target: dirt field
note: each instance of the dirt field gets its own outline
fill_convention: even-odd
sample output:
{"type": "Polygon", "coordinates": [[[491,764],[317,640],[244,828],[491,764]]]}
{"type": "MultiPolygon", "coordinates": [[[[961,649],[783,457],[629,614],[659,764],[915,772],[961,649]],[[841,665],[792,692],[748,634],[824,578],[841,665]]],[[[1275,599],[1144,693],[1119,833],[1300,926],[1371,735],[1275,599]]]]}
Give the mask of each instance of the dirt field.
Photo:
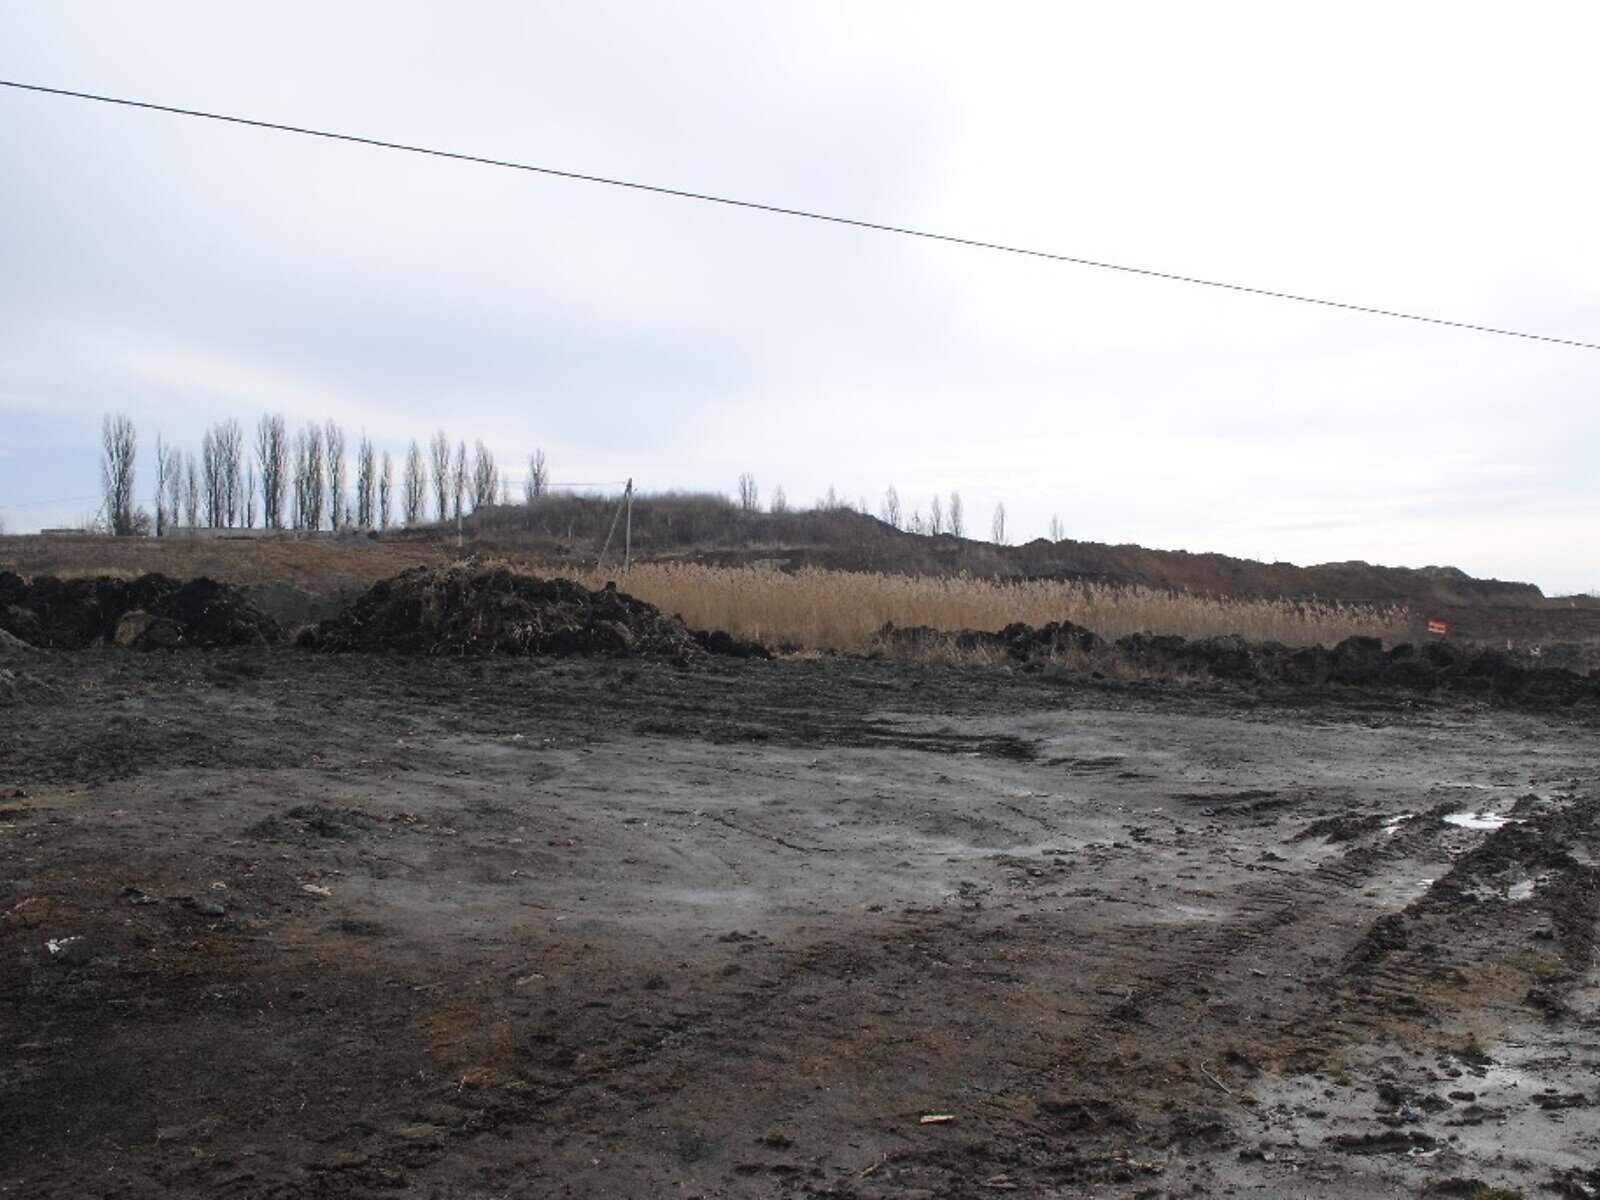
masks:
{"type": "Polygon", "coordinates": [[[22,1197],[1299,1196],[1593,1196],[1600,1187],[1596,935],[1600,749],[1596,719],[1358,697],[1261,699],[1221,688],[1076,683],[1002,667],[968,671],[859,661],[440,661],[266,650],[140,654],[10,650],[11,696],[0,701],[0,1194],[22,1197]]]}

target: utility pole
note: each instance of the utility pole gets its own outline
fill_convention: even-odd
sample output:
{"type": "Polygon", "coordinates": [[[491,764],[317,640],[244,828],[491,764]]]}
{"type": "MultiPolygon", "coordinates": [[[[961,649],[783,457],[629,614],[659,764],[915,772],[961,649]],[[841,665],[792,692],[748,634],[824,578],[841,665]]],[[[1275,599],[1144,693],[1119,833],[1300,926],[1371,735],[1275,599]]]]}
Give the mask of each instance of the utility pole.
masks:
{"type": "Polygon", "coordinates": [[[633,487],[633,482],[630,476],[627,482],[625,492],[626,513],[625,524],[625,540],[624,573],[626,574],[631,565],[631,522],[633,487]]]}
{"type": "Polygon", "coordinates": [[[625,531],[625,571],[627,567],[627,558],[631,556],[631,510],[633,483],[630,477],[626,483],[624,494],[620,501],[609,528],[597,562],[597,569],[603,565],[613,539],[617,523],[622,519],[625,511],[627,515],[627,525],[625,531]]]}

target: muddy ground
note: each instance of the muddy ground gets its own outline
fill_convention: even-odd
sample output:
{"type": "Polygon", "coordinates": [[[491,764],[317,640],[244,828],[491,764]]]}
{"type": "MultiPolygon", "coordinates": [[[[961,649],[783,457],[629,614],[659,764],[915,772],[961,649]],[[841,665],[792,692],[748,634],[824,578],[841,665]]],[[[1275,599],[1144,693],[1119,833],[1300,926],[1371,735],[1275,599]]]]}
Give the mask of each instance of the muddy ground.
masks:
{"type": "Polygon", "coordinates": [[[1093,684],[1007,667],[961,670],[854,661],[437,661],[277,650],[35,652],[12,648],[0,722],[0,1188],[4,1196],[490,1197],[1595,1195],[1600,1184],[1595,857],[1600,851],[1600,747],[1595,718],[1343,694],[1258,696],[1220,686],[1093,684]]]}

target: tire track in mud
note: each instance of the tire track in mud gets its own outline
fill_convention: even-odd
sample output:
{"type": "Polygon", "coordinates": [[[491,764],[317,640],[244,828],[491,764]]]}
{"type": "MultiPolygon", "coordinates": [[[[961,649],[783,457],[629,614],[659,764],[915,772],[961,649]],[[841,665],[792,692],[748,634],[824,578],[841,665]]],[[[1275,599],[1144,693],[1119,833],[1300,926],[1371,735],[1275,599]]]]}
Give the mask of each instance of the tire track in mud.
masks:
{"type": "MultiPolygon", "coordinates": [[[[519,1104],[496,1115],[482,1109],[464,1135],[554,1116],[570,1103],[591,1114],[592,1098],[607,1093],[628,1097],[625,1112],[633,1120],[669,1112],[707,1063],[757,1055],[814,1033],[802,996],[845,978],[864,980],[881,1000],[902,995],[906,983],[928,970],[931,951],[952,960],[993,938],[1005,943],[1013,935],[976,912],[907,913],[878,927],[795,947],[763,946],[760,984],[723,997],[728,1006],[679,1025],[541,1096],[532,1111],[519,1104]]],[[[1128,1028],[1207,1018],[1195,985],[1237,965],[1241,954],[1270,944],[1276,950],[1310,922],[1325,939],[1329,911],[1348,907],[1359,890],[1440,868],[1450,860],[1442,810],[1416,816],[1388,834],[1380,822],[1369,824],[1359,845],[1306,871],[1250,887],[1236,915],[1215,931],[1173,931],[1185,944],[1155,951],[1119,940],[1095,952],[1092,970],[1111,979],[1152,953],[1163,962],[1159,974],[1133,987],[1132,994],[1060,1023],[1057,1034],[1073,1044],[1093,1034],[1099,1021],[1128,1028]]],[[[1559,872],[1547,886],[1555,938],[1574,979],[1593,962],[1597,905],[1592,870],[1549,840],[1563,829],[1593,829],[1600,805],[1590,800],[1491,833],[1439,876],[1423,895],[1362,925],[1351,923],[1348,945],[1326,983],[1355,972],[1372,983],[1370,1023],[1390,1027],[1418,979],[1437,982],[1437,966],[1397,959],[1387,933],[1413,913],[1454,913],[1461,903],[1449,897],[1469,890],[1511,863],[1559,872]]],[[[1002,1168],[1015,1181],[1069,1169],[1047,1146],[1061,1137],[1064,1117],[995,1110],[1017,1137],[1015,1146],[973,1148],[959,1161],[908,1145],[890,1156],[899,1169],[937,1168],[948,1176],[980,1179],[1002,1168]]],[[[1118,1142],[1151,1133],[1125,1114],[1139,1108],[1131,1098],[1112,1121],[1076,1130],[1075,1170],[1085,1179],[1120,1169],[1118,1142]]],[[[1018,1045],[1003,1060],[1019,1077],[1035,1080],[1029,1090],[1045,1095],[1062,1083],[1047,1051],[1018,1045]]],[[[1264,1042],[1304,1043],[1309,1033],[1305,999],[1285,1013],[1284,1027],[1252,1030],[1264,1042]]],[[[1337,1016],[1335,1042],[1355,1037],[1363,1023],[1340,1002],[1316,1031],[1324,1051],[1337,1016]]],[[[1126,1039],[1117,1052],[1152,1050],[1147,1038],[1126,1039]]],[[[824,1175],[843,1179],[848,1164],[830,1157],[824,1175]]],[[[1013,981],[1009,975],[974,973],[997,989],[1013,981]]],[[[1133,1071],[1129,1097],[1139,1092],[1138,1071],[1133,1071]]],[[[974,1113],[986,1110],[976,1096],[969,1103],[974,1113]]],[[[1130,936],[1134,943],[1150,934],[1147,927],[1130,936]]]]}
{"type": "MultiPolygon", "coordinates": [[[[1207,1012],[1207,982],[1240,965],[1240,957],[1254,948],[1269,961],[1302,961],[1297,931],[1313,924],[1326,942],[1331,911],[1345,915],[1374,907],[1353,899],[1365,887],[1391,888],[1397,881],[1443,869],[1450,859],[1441,807],[1389,830],[1380,819],[1365,822],[1357,845],[1305,871],[1277,877],[1246,889],[1236,913],[1215,930],[1163,930],[1168,946],[1150,947],[1151,927],[1123,932],[1091,954],[1089,972],[1109,980],[1137,972],[1141,960],[1159,959],[1160,971],[1131,987],[1131,993],[1058,1021],[1057,1035],[1075,1044],[1102,1023],[1166,1035],[1178,1020],[1217,1029],[1227,1018],[1207,1012]]],[[[641,1042],[538,1100],[536,1110],[550,1117],[570,1103],[587,1112],[594,1095],[628,1095],[627,1113],[632,1120],[670,1111],[693,1077],[708,1061],[735,1060],[810,1034],[807,1001],[797,997],[845,977],[865,980],[879,997],[894,997],[929,966],[929,945],[953,960],[994,938],[1004,943],[1015,935],[975,912],[947,910],[931,921],[927,912],[908,913],[878,926],[792,948],[767,946],[759,986],[724,995],[726,1007],[668,1030],[658,1039],[641,1042]]],[[[1366,923],[1343,921],[1349,932],[1342,951],[1335,947],[1334,981],[1363,946],[1379,943],[1401,913],[1426,907],[1459,863],[1422,897],[1366,923]]],[[[1061,1083],[1046,1051],[1018,1045],[1003,1059],[1012,1071],[1035,1080],[1039,1092],[1061,1083]]],[[[1304,1043],[1312,996],[1286,1006],[1279,1025],[1249,1031],[1263,1042],[1304,1043]]],[[[1004,1167],[1020,1178],[1030,1176],[1040,1146],[975,1155],[973,1169],[1004,1167]]],[[[481,1110],[472,1130],[526,1122],[535,1116],[518,1105],[493,1119],[481,1110]]],[[[1402,994],[1413,976],[1404,964],[1391,964],[1393,993],[1402,994]]],[[[1006,973],[976,972],[970,978],[1000,988],[1017,980],[1006,973]]],[[[1146,1036],[1124,1037],[1123,1049],[1161,1052],[1146,1036]]],[[[1504,841],[1500,830],[1467,856],[1494,857],[1489,847],[1504,841]]],[[[1057,1135],[1056,1122],[1034,1120],[1039,1140],[1057,1135]]],[[[1031,1123],[1019,1114],[1008,1114],[1009,1125],[1020,1134],[1031,1123]]],[[[908,1164],[917,1157],[908,1150],[896,1160],[908,1164]]],[[[1024,943],[1038,933],[1024,929],[1024,943]]]]}
{"type": "Polygon", "coordinates": [[[1350,1022],[1369,1030],[1392,1029],[1397,1015],[1420,1022],[1459,1018],[1478,1008],[1520,1007],[1557,1015],[1565,1008],[1564,996],[1583,984],[1595,962],[1596,926],[1600,919],[1600,882],[1594,865],[1600,841],[1600,797],[1573,794],[1546,801],[1527,796],[1512,809],[1507,824],[1490,832],[1406,908],[1376,921],[1346,957],[1339,984],[1350,1022]]]}
{"type": "MultiPolygon", "coordinates": [[[[627,1023],[638,1014],[620,1012],[605,1044],[614,1052],[559,1081],[545,1079],[495,1099],[461,1099],[468,1110],[449,1136],[458,1146],[502,1143],[508,1131],[536,1124],[592,1130],[597,1120],[616,1128],[718,1126],[718,1119],[703,1110],[708,1079],[722,1075],[729,1091],[770,1072],[807,1079],[823,1058],[860,1062],[904,1060],[912,1077],[961,1078],[996,1070],[1007,1080],[1033,1080],[1028,1089],[1046,1097],[1037,1113],[978,1086],[962,1103],[969,1127],[958,1153],[925,1144],[905,1131],[917,1125],[911,1086],[894,1107],[855,1114],[863,1141],[882,1147],[876,1154],[802,1142],[776,1156],[755,1146],[728,1146],[726,1168],[738,1177],[761,1173],[793,1179],[803,1192],[851,1181],[851,1195],[896,1194],[896,1171],[935,1170],[973,1185],[1007,1171],[1015,1179],[1091,1180],[1131,1171],[1124,1143],[1143,1132],[1134,1116],[1098,1091],[1080,1092],[1047,1075],[1052,1043],[1083,1037],[1085,1023],[1069,1017],[1035,1047],[996,1034],[972,1043],[1020,975],[988,966],[1020,944],[1036,950],[1038,931],[1001,925],[977,911],[918,909],[853,928],[816,930],[816,939],[800,945],[775,943],[760,935],[723,934],[744,967],[739,984],[716,998],[693,1012],[658,1027],[655,1036],[627,1023]],[[887,1192],[855,1182],[876,1157],[892,1166],[872,1181],[887,1192]],[[973,1072],[952,1067],[949,1058],[960,1057],[973,1072]]],[[[810,1085],[803,1083],[783,1101],[807,1109],[810,1085]]],[[[570,1050],[581,1042],[576,1028],[556,1039],[570,1050]]]]}
{"type": "MultiPolygon", "coordinates": [[[[919,948],[961,922],[943,915],[936,927],[913,919],[894,922],[886,936],[826,938],[798,946],[776,945],[763,935],[732,932],[717,937],[750,965],[740,973],[746,982],[720,993],[717,1002],[640,1029],[638,1013],[620,1013],[600,1041],[594,1029],[572,1028],[556,1035],[551,1047],[559,1056],[582,1046],[590,1059],[604,1056],[559,1080],[522,1078],[511,1082],[499,1095],[463,1095],[443,1088],[434,1099],[462,1106],[462,1119],[444,1133],[454,1150],[503,1144],[509,1132],[537,1124],[590,1130],[601,1113],[612,1128],[648,1129],[656,1123],[686,1130],[697,1117],[683,1105],[683,1095],[723,1071],[733,1076],[757,1063],[769,1071],[805,1058],[804,1041],[818,1037],[816,1017],[805,1010],[824,1000],[833,986],[889,974],[879,1000],[891,999],[914,978],[919,948]]],[[[733,1147],[728,1169],[738,1176],[767,1171],[782,1176],[819,1173],[815,1163],[785,1162],[754,1164],[760,1153],[750,1147],[733,1147]]],[[[363,1165],[388,1169],[403,1165],[393,1153],[375,1155],[363,1165]]],[[[833,1161],[826,1173],[848,1178],[855,1166],[833,1161]]],[[[414,1183],[427,1179],[429,1163],[414,1173],[414,1183]]],[[[441,1152],[438,1161],[448,1175],[447,1153],[441,1152]]],[[[786,1138],[768,1138],[780,1150],[786,1138]]],[[[849,1029],[835,1029],[836,1036],[848,1038],[849,1029]]],[[[703,998],[704,984],[693,990],[703,998]]],[[[716,1125],[708,1113],[699,1118],[716,1125]]]]}
{"type": "MultiPolygon", "coordinates": [[[[1243,888],[1236,913],[1212,928],[1181,927],[1170,935],[1182,941],[1163,956],[1162,969],[1152,977],[1132,987],[1128,995],[1105,1013],[1106,1019],[1123,1024],[1143,1024],[1148,1010],[1159,1006],[1192,1007],[1197,982],[1215,978],[1220,970],[1236,966],[1244,953],[1255,950],[1265,959],[1293,960],[1327,937],[1331,923],[1323,919],[1329,909],[1347,910],[1360,891],[1396,882],[1401,872],[1434,854],[1442,856],[1443,848],[1435,846],[1445,827],[1438,815],[1414,819],[1391,834],[1377,833],[1378,841],[1363,841],[1337,856],[1303,871],[1283,874],[1262,884],[1243,888]],[[1265,955],[1264,945],[1312,922],[1318,922],[1317,935],[1278,949],[1275,956],[1265,955]]],[[[1149,936],[1149,928],[1141,927],[1128,935],[1139,940],[1149,936]]]]}

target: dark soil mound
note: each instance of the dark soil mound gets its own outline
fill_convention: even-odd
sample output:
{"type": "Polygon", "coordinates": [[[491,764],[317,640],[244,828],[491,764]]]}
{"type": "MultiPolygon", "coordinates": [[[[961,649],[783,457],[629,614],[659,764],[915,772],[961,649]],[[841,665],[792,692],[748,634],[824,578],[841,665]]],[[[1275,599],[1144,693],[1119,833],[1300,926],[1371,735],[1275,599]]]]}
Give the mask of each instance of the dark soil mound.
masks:
{"type": "Polygon", "coordinates": [[[1108,646],[1104,639],[1089,629],[1067,622],[1051,622],[1037,628],[1021,623],[1012,623],[997,633],[971,630],[948,632],[925,626],[897,627],[892,624],[884,626],[876,636],[886,647],[914,651],[932,649],[965,651],[990,650],[1023,662],[1052,656],[1069,650],[1087,654],[1104,654],[1108,646]]]}
{"type": "Polygon", "coordinates": [[[1290,647],[1276,642],[1252,643],[1233,635],[1190,640],[1176,635],[1133,634],[1110,644],[1089,630],[1066,622],[1035,628],[1017,623],[997,632],[965,630],[952,633],[923,627],[905,628],[886,627],[877,635],[885,649],[915,652],[932,648],[990,651],[1027,664],[1055,659],[1069,666],[1120,668],[1151,675],[1198,675],[1245,684],[1311,688],[1344,687],[1422,693],[1442,691],[1535,706],[1600,703],[1600,671],[1583,674],[1561,668],[1535,667],[1501,650],[1451,642],[1405,643],[1386,649],[1378,638],[1351,637],[1333,646],[1290,647]]]}
{"type": "Polygon", "coordinates": [[[995,636],[1000,644],[1014,657],[1023,658],[1072,651],[1085,654],[1101,653],[1106,647],[1105,640],[1089,629],[1067,622],[1051,622],[1037,628],[1021,623],[1009,624],[995,636]]]}
{"type": "Polygon", "coordinates": [[[680,657],[702,654],[702,648],[680,620],[608,586],[597,592],[567,580],[540,578],[506,569],[459,566],[447,568],[416,567],[370,588],[339,616],[302,632],[300,644],[326,651],[388,651],[426,655],[662,655],[680,657]]]}
{"type": "Polygon", "coordinates": [[[75,649],[106,641],[143,649],[185,646],[208,648],[237,645],[268,644],[283,640],[280,626],[247,601],[238,589],[203,577],[181,583],[160,574],[148,574],[130,581],[105,576],[69,580],[42,575],[29,581],[11,572],[0,572],[0,628],[34,646],[75,649]]]}
{"type": "Polygon", "coordinates": [[[741,658],[751,658],[767,660],[773,658],[771,653],[762,643],[736,637],[722,630],[712,631],[691,631],[691,636],[701,648],[712,654],[741,658]]]}
{"type": "Polygon", "coordinates": [[[1302,687],[1338,686],[1425,693],[1439,691],[1536,706],[1600,702],[1600,674],[1581,675],[1565,669],[1532,667],[1497,649],[1441,641],[1418,645],[1405,643],[1386,649],[1378,638],[1351,637],[1330,648],[1320,646],[1293,648],[1277,643],[1252,644],[1234,636],[1191,640],[1133,635],[1115,643],[1114,652],[1141,666],[1200,674],[1247,683],[1280,684],[1302,687]]]}

